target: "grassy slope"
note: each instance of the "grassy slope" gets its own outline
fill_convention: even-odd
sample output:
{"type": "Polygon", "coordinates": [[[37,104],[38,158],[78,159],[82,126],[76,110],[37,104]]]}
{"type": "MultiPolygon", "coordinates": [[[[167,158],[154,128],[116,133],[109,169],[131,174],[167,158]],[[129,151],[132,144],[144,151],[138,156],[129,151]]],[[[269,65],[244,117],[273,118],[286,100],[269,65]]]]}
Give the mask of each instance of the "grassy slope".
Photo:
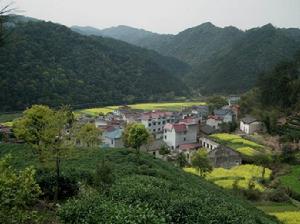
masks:
{"type": "Polygon", "coordinates": [[[255,204],[256,207],[267,213],[275,216],[279,219],[285,224],[299,224],[300,222],[300,208],[293,205],[289,203],[259,203],[255,204]]]}
{"type": "Polygon", "coordinates": [[[294,165],[296,166],[291,166],[291,172],[281,177],[280,178],[281,183],[285,186],[290,188],[294,191],[300,194],[300,165],[294,165]]]}
{"type": "MultiPolygon", "coordinates": [[[[265,215],[260,211],[256,209],[246,202],[232,196],[224,190],[194,175],[185,172],[169,163],[158,160],[147,154],[142,154],[139,164],[137,163],[136,156],[132,151],[123,149],[110,150],[102,149],[83,149],[76,150],[69,156],[68,161],[62,161],[63,172],[72,169],[79,173],[84,172],[93,172],[96,166],[104,157],[112,163],[113,169],[117,178],[117,182],[112,189],[122,189],[123,193],[119,200],[123,200],[127,203],[133,200],[143,198],[143,203],[147,203],[151,204],[154,201],[147,201],[156,197],[155,202],[161,201],[161,204],[173,204],[181,212],[188,208],[192,213],[185,214],[188,220],[197,220],[197,223],[241,223],[245,224],[264,223],[278,223],[274,219],[265,215]],[[139,183],[140,188],[135,189],[134,195],[131,190],[139,183]],[[155,184],[164,182],[164,188],[155,184]],[[128,183],[132,184],[130,187],[128,183]],[[142,180],[142,182],[136,182],[142,180]]],[[[21,145],[0,145],[0,157],[10,152],[13,157],[13,165],[20,168],[29,165],[33,165],[38,166],[38,161],[33,157],[32,152],[29,147],[21,145]]],[[[172,208],[171,212],[174,212],[172,208]]]]}

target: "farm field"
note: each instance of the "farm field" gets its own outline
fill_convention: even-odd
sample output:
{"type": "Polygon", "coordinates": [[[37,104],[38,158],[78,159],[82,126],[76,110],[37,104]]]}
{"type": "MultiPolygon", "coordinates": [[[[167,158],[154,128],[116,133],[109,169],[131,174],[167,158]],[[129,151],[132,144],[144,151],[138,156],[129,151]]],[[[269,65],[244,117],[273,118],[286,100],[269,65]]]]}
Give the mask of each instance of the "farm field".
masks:
{"type": "MultiPolygon", "coordinates": [[[[181,109],[183,108],[181,107],[187,107],[201,105],[205,105],[205,103],[203,102],[172,102],[168,103],[145,103],[129,105],[127,105],[133,109],[148,110],[166,110],[177,111],[181,109]]],[[[117,109],[121,106],[108,106],[106,107],[93,108],[78,110],[74,113],[77,114],[87,114],[92,116],[96,116],[100,113],[104,113],[105,114],[117,109]]]]}
{"type": "Polygon", "coordinates": [[[291,172],[285,175],[280,177],[281,184],[287,187],[291,188],[291,190],[295,191],[295,192],[300,194],[300,165],[294,165],[296,166],[291,166],[291,172]]]}
{"type": "MultiPolygon", "coordinates": [[[[239,165],[241,166],[237,166],[230,169],[218,168],[213,169],[213,171],[206,176],[206,179],[216,184],[217,185],[227,189],[231,189],[235,183],[236,183],[238,187],[244,189],[248,188],[249,181],[252,179],[254,180],[255,188],[256,189],[260,191],[264,191],[264,186],[260,184],[257,180],[262,177],[262,169],[264,169],[260,166],[252,165],[239,165]]],[[[186,171],[194,174],[198,174],[198,172],[193,168],[185,168],[184,170],[186,171]]],[[[271,170],[266,168],[265,173],[265,179],[269,179],[271,174],[271,170]]]]}
{"type": "Polygon", "coordinates": [[[227,146],[232,148],[244,155],[249,157],[253,156],[258,153],[262,152],[266,152],[266,150],[264,146],[256,143],[252,141],[245,139],[238,135],[224,133],[220,133],[218,134],[214,134],[210,136],[223,144],[227,145],[227,146]]]}
{"type": "Polygon", "coordinates": [[[275,216],[281,221],[285,224],[299,224],[300,222],[300,208],[293,205],[289,203],[273,203],[267,202],[269,203],[264,202],[266,203],[256,203],[254,204],[256,207],[269,214],[275,216]]]}

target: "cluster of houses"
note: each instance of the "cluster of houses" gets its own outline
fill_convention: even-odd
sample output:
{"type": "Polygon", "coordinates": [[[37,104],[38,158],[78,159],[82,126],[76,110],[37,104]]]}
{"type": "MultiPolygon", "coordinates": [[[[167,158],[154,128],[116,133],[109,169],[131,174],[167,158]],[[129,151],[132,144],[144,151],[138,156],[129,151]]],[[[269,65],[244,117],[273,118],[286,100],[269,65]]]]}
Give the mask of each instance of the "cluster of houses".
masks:
{"type": "Polygon", "coordinates": [[[260,122],[251,117],[239,118],[239,105],[237,104],[238,98],[234,97],[228,99],[228,105],[218,109],[209,112],[209,107],[205,105],[195,106],[188,108],[183,108],[180,112],[176,111],[146,111],[133,109],[127,106],[123,106],[109,114],[100,116],[94,120],[96,127],[102,129],[102,143],[101,147],[105,147],[118,148],[123,147],[122,135],[125,125],[132,122],[142,123],[153,137],[151,142],[141,148],[157,157],[162,158],[159,152],[162,147],[167,148],[170,153],[164,156],[165,159],[175,159],[178,154],[183,153],[189,162],[192,154],[200,148],[205,148],[212,163],[215,167],[223,167],[227,168],[241,164],[241,156],[237,152],[230,148],[219,144],[208,136],[214,133],[223,132],[222,127],[227,124],[240,121],[240,130],[246,134],[252,134],[260,130],[260,122]]]}
{"type": "MultiPolygon", "coordinates": [[[[196,152],[199,148],[205,148],[214,167],[223,167],[227,168],[241,164],[241,156],[234,150],[218,143],[209,137],[213,133],[224,132],[223,127],[227,124],[240,122],[240,131],[246,134],[252,134],[260,130],[261,126],[259,121],[249,116],[240,119],[238,97],[229,97],[227,106],[210,111],[207,105],[193,106],[188,108],[184,108],[180,111],[148,111],[133,109],[127,106],[121,107],[106,115],[102,114],[95,119],[87,116],[83,116],[78,119],[78,123],[94,123],[96,127],[102,130],[101,142],[101,147],[110,148],[120,148],[124,147],[122,136],[124,128],[128,123],[135,122],[142,123],[152,136],[151,140],[148,144],[143,146],[142,150],[146,151],[157,157],[170,160],[175,160],[179,154],[183,153],[190,162],[192,154],[196,152]],[[165,148],[169,153],[166,155],[160,155],[160,149],[165,148]]],[[[2,141],[8,141],[13,134],[11,129],[2,125],[0,128],[0,134],[2,137],[2,141]]]]}

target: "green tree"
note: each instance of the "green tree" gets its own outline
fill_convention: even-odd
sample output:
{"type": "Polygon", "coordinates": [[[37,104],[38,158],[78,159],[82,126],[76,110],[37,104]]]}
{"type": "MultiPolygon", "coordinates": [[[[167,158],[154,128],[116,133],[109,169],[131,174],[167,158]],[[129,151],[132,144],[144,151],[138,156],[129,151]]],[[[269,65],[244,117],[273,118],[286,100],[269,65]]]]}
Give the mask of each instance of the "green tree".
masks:
{"type": "Polygon", "coordinates": [[[23,170],[17,171],[13,169],[10,165],[10,155],[0,159],[0,223],[38,223],[38,221],[35,212],[30,209],[37,201],[38,197],[41,195],[41,191],[38,185],[35,180],[35,171],[32,167],[28,167],[23,170]]]}
{"type": "Polygon", "coordinates": [[[262,182],[266,181],[265,180],[265,172],[267,167],[271,167],[270,166],[272,162],[272,160],[271,155],[263,154],[264,153],[260,153],[258,154],[257,154],[253,156],[253,160],[255,164],[261,166],[262,168],[262,182]]]}
{"type": "Polygon", "coordinates": [[[205,149],[200,149],[192,156],[191,163],[194,168],[198,170],[200,176],[205,176],[207,172],[211,172],[212,171],[212,167],[208,158],[208,155],[205,149]]]}
{"type": "Polygon", "coordinates": [[[17,138],[22,139],[26,142],[32,146],[39,156],[40,160],[44,165],[49,166],[54,162],[54,168],[56,175],[56,184],[55,201],[58,201],[59,187],[61,159],[62,157],[70,147],[70,132],[72,124],[72,115],[66,106],[57,111],[53,110],[46,106],[39,105],[35,105],[23,112],[23,116],[14,123],[13,129],[15,134],[17,138]]]}
{"type": "Polygon", "coordinates": [[[176,161],[179,167],[183,168],[184,167],[188,164],[188,162],[185,155],[183,153],[179,153],[177,157],[176,161]]]}
{"type": "Polygon", "coordinates": [[[112,184],[113,184],[114,180],[113,170],[111,164],[106,161],[103,158],[101,162],[101,163],[97,165],[96,170],[94,181],[95,186],[101,191],[102,191],[105,193],[108,191],[112,184]]]}
{"type": "Polygon", "coordinates": [[[143,144],[147,144],[148,140],[150,136],[149,132],[147,130],[143,124],[135,123],[131,123],[126,126],[124,131],[123,134],[123,140],[124,144],[126,147],[130,147],[135,149],[138,156],[139,157],[140,152],[140,148],[143,144]]]}
{"type": "Polygon", "coordinates": [[[225,98],[221,96],[212,96],[207,99],[207,105],[208,103],[210,113],[211,113],[216,109],[220,108],[228,104],[227,103],[227,102],[225,98]]]}
{"type": "Polygon", "coordinates": [[[96,128],[94,124],[90,123],[86,123],[78,128],[78,131],[76,131],[76,142],[79,142],[81,146],[93,147],[99,145],[101,142],[100,135],[101,137],[101,131],[97,128],[96,128]]]}

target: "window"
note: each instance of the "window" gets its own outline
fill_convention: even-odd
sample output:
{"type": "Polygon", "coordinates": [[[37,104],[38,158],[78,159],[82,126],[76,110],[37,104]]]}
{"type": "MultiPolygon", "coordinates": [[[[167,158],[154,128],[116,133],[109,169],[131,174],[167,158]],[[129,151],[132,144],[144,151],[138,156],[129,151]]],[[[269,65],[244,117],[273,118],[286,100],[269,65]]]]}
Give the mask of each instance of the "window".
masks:
{"type": "Polygon", "coordinates": [[[111,144],[113,145],[114,144],[114,140],[112,138],[111,140],[111,144]]]}
{"type": "Polygon", "coordinates": [[[153,132],[156,132],[156,129],[153,129],[153,132]]]}
{"type": "Polygon", "coordinates": [[[169,124],[170,120],[170,119],[168,119],[167,121],[169,124]]]}
{"type": "Polygon", "coordinates": [[[154,125],[156,125],[156,122],[151,123],[154,125]]]}
{"type": "Polygon", "coordinates": [[[160,129],[162,128],[158,128],[158,131],[162,130],[160,129]]]}
{"type": "Polygon", "coordinates": [[[165,128],[164,132],[167,133],[167,130],[165,128]]]}
{"type": "Polygon", "coordinates": [[[162,124],[160,123],[162,122],[158,122],[158,125],[162,124]]]}
{"type": "Polygon", "coordinates": [[[161,123],[165,124],[167,122],[164,121],[161,123]]]}
{"type": "Polygon", "coordinates": [[[148,126],[149,128],[151,125],[151,123],[149,123],[148,126]]]}
{"type": "Polygon", "coordinates": [[[167,135],[165,135],[164,138],[167,139],[167,135]]]}
{"type": "Polygon", "coordinates": [[[186,141],[186,137],[184,137],[184,141],[186,141]]]}

